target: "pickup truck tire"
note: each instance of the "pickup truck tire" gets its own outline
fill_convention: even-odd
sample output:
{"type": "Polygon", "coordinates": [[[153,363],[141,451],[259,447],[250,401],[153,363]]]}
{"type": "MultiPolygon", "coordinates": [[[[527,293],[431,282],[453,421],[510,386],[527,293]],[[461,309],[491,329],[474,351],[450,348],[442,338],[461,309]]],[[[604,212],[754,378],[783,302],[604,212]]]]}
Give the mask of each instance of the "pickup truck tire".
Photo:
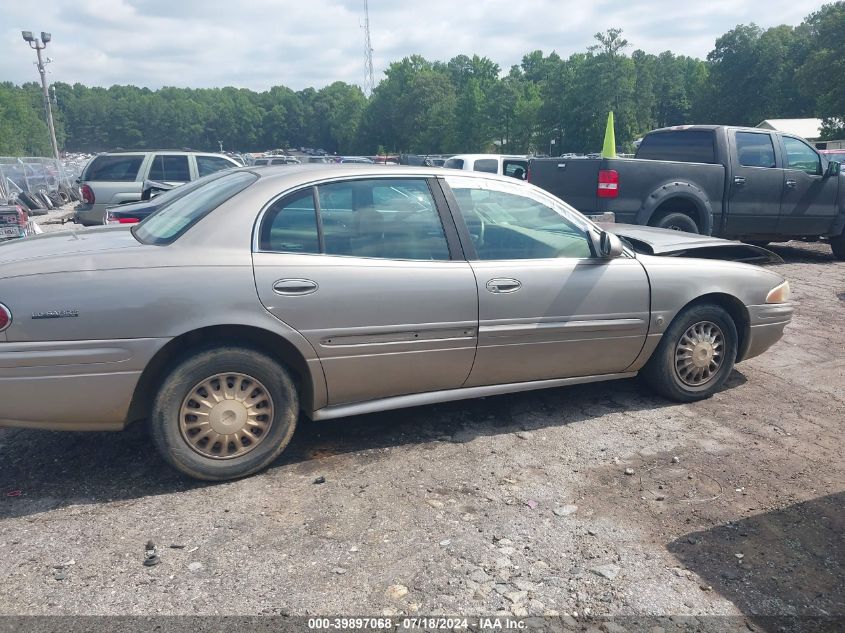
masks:
{"type": "Polygon", "coordinates": [[[844,234],[831,238],[830,237],[830,242],[832,251],[835,258],[840,261],[845,261],[845,232],[844,234]]]}
{"type": "Polygon", "coordinates": [[[152,439],[163,458],[177,469],[196,479],[218,481],[244,477],[267,467],[287,446],[295,430],[299,410],[297,391],[287,371],[273,359],[254,349],[221,345],[190,352],[168,372],[155,396],[150,423],[152,439]]]}
{"type": "Polygon", "coordinates": [[[690,402],[707,398],[719,390],[732,371],[738,351],[738,337],[735,323],[726,310],[716,304],[697,304],[684,309],[672,322],[665,332],[657,348],[641,373],[644,380],[657,393],[675,402],[690,402]]]}
{"type": "Polygon", "coordinates": [[[695,220],[684,212],[674,212],[670,211],[663,214],[656,219],[653,226],[663,228],[691,233],[699,234],[700,230],[695,220]]]}

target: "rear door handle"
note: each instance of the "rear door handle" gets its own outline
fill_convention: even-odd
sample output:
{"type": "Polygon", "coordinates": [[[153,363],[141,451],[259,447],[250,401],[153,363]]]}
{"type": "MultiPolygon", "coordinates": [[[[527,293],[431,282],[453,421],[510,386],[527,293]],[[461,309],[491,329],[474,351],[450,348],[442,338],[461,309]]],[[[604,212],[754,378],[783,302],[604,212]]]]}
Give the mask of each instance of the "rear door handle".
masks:
{"type": "Polygon", "coordinates": [[[746,182],[746,178],[741,176],[738,176],[734,177],[734,184],[741,186],[745,184],[746,182]]]}
{"type": "Polygon", "coordinates": [[[282,279],[275,282],[273,286],[273,291],[277,294],[286,296],[297,295],[306,295],[317,291],[318,287],[317,283],[311,280],[305,279],[282,279]]]}
{"type": "Polygon", "coordinates": [[[515,279],[509,278],[497,278],[489,280],[486,284],[486,289],[490,292],[496,294],[502,294],[517,292],[521,286],[521,282],[515,279]]]}
{"type": "Polygon", "coordinates": [[[785,188],[790,189],[795,189],[797,186],[797,181],[793,180],[786,180],[784,184],[785,188]]]}

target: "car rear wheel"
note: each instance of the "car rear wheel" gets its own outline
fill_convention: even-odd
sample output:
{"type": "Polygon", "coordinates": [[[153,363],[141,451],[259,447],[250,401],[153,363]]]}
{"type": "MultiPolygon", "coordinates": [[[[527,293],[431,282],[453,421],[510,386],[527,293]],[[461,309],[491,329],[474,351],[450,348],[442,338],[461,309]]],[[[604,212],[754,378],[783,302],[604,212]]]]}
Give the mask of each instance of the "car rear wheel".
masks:
{"type": "Polygon", "coordinates": [[[719,390],[732,371],[737,356],[738,340],[736,326],[730,315],[720,306],[708,304],[689,307],[676,317],[664,334],[657,348],[642,372],[644,379],[656,392],[669,399],[680,402],[689,402],[706,398],[719,390]]]}
{"type": "Polygon", "coordinates": [[[681,212],[672,212],[670,211],[660,217],[655,223],[655,227],[697,234],[701,232],[698,226],[694,219],[685,213],[681,212]]]}
{"type": "Polygon", "coordinates": [[[165,378],[154,402],[151,420],[151,432],[158,450],[171,465],[194,478],[205,480],[227,480],[251,475],[269,465],[285,448],[293,435],[298,415],[298,399],[296,389],[286,370],[270,357],[249,348],[225,347],[206,350],[193,354],[176,365],[165,378]]]}

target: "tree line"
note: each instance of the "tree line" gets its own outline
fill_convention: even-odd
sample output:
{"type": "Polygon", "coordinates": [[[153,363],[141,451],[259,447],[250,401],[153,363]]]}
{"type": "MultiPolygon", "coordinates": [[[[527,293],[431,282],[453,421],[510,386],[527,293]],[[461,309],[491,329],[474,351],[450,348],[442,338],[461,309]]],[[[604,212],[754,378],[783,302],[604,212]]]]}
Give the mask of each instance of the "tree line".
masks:
{"type": "MultiPolygon", "coordinates": [[[[488,57],[459,55],[445,63],[413,55],[391,64],[369,99],[358,86],[339,81],[320,89],[293,90],[280,85],[263,92],[230,87],[201,89],[167,87],[157,90],[133,86],[91,87],[56,82],[52,88],[58,141],[62,150],[92,152],[118,148],[188,148],[254,151],[272,148],[308,146],[342,154],[373,154],[383,152],[440,153],[494,151],[511,153],[588,152],[600,149],[607,111],[614,110],[619,151],[630,150],[632,141],[652,129],[672,125],[702,123],[754,125],[767,118],[823,117],[825,138],[845,138],[845,1],[822,6],[796,26],[785,25],[764,29],[754,25],[739,25],[718,38],[706,61],[666,51],[656,55],[633,49],[619,28],[596,34],[594,46],[565,58],[535,50],[505,72],[488,57]]],[[[40,86],[34,82],[19,86],[0,82],[0,155],[50,155],[40,86]]]]}

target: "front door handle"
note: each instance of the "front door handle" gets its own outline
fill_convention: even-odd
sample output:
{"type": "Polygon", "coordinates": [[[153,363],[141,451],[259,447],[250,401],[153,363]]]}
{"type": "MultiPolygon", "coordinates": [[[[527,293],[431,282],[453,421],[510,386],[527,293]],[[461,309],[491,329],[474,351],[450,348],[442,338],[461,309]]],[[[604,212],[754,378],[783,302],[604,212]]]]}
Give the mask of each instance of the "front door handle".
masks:
{"type": "Polygon", "coordinates": [[[745,184],[746,182],[746,178],[741,176],[738,176],[734,177],[734,184],[741,186],[745,184]]]}
{"type": "Polygon", "coordinates": [[[497,278],[489,280],[486,284],[486,289],[490,292],[496,294],[502,294],[517,292],[521,286],[521,282],[515,279],[509,278],[497,278]]]}
{"type": "Polygon", "coordinates": [[[273,286],[273,291],[277,294],[286,296],[297,295],[306,295],[317,291],[318,287],[317,283],[311,280],[305,279],[282,279],[275,282],[273,286]]]}
{"type": "Polygon", "coordinates": [[[785,188],[790,189],[795,189],[797,186],[797,181],[793,180],[786,180],[784,184],[785,188]]]}

